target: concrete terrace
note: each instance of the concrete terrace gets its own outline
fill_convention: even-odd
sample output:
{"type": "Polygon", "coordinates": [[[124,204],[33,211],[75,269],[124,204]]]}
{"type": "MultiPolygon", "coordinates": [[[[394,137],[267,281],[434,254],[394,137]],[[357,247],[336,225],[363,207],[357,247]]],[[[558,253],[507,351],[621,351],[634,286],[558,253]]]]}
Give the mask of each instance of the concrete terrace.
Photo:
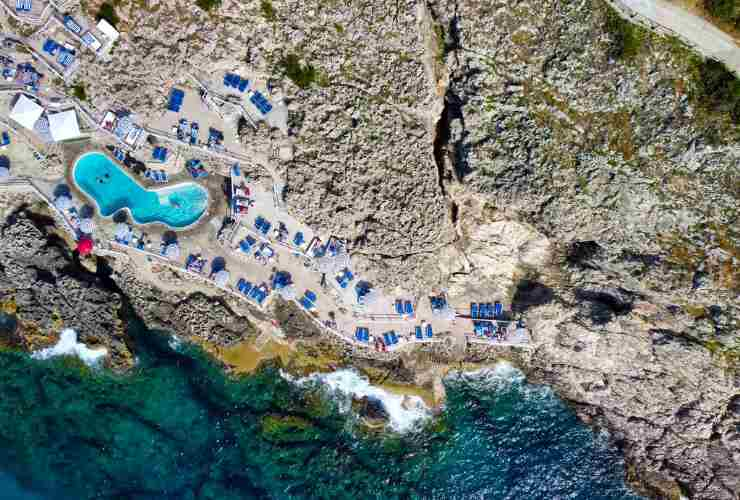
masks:
{"type": "MultiPolygon", "coordinates": [[[[10,133],[11,141],[0,154],[8,156],[11,176],[0,180],[0,188],[27,187],[48,203],[73,240],[93,239],[96,253],[128,258],[143,278],[166,290],[173,286],[158,272],[167,267],[198,287],[229,294],[253,308],[269,310],[276,296],[295,301],[323,330],[353,344],[380,350],[400,350],[419,343],[446,342],[462,345],[469,341],[498,345],[526,344],[529,339],[526,330],[512,328],[505,340],[474,337],[467,304],[449,304],[449,308],[433,312],[429,296],[414,296],[405,290],[378,290],[353,271],[351,257],[331,235],[319,234],[289,214],[282,198],[282,180],[270,163],[275,144],[246,144],[238,135],[237,124],[242,118],[258,130],[260,120],[287,134],[287,107],[278,94],[271,94],[266,81],[230,70],[210,71],[194,69],[173,87],[184,92],[181,103],[151,120],[130,120],[144,131],[141,139],[129,143],[102,125],[107,110],[89,109],[85,103],[66,96],[59,97],[49,86],[33,90],[33,97],[46,107],[72,108],[94,129],[77,140],[60,144],[40,142],[33,131],[24,129],[7,118],[10,100],[22,89],[9,88],[0,97],[0,125],[10,133]],[[120,212],[112,217],[103,217],[93,208],[96,204],[71,181],[76,158],[88,151],[101,151],[145,188],[159,188],[185,181],[198,183],[209,192],[209,209],[193,227],[176,231],[161,224],[136,225],[120,212]],[[260,304],[239,290],[240,279],[269,290],[266,300],[260,304]],[[198,141],[190,141],[190,129],[178,138],[178,126],[183,119],[199,125],[198,141]],[[167,171],[169,182],[157,184],[141,174],[147,169],[167,171]],[[289,274],[291,285],[274,291],[272,282],[278,272],[289,274]],[[194,179],[186,166],[197,159],[208,175],[194,179]],[[200,274],[187,267],[193,255],[207,261],[200,274]],[[372,291],[359,302],[355,286],[363,281],[372,291]],[[210,128],[224,134],[217,146],[208,143],[210,128]],[[165,162],[154,159],[152,154],[156,147],[169,149],[165,162]],[[413,305],[413,313],[397,313],[396,300],[413,305]],[[399,340],[385,345],[384,334],[392,331],[399,340]],[[360,341],[356,336],[358,328],[369,331],[369,339],[360,341]],[[162,250],[175,242],[179,252],[167,254],[162,250]],[[336,243],[336,256],[326,249],[330,240],[336,243]],[[317,296],[311,305],[301,299],[307,294],[317,296]],[[261,231],[259,227],[261,221],[268,221],[271,229],[261,231]],[[240,244],[246,240],[254,242],[246,252],[240,244]],[[236,75],[239,85],[225,83],[236,75]],[[237,200],[243,208],[235,212],[233,201],[237,200]],[[422,328],[422,339],[416,337],[415,329],[422,328]],[[301,233],[303,242],[296,243],[296,234],[301,233]],[[124,154],[117,163],[113,153],[124,154]],[[354,275],[352,280],[346,279],[348,271],[354,275]],[[434,335],[426,335],[429,326],[434,335]],[[345,287],[339,282],[344,275],[345,287]]],[[[77,43],[76,36],[64,27],[62,15],[55,11],[44,25],[21,42],[56,73],[55,62],[43,60],[43,42],[50,37],[61,43],[77,43]]],[[[87,19],[74,18],[84,32],[92,25],[87,19]]],[[[277,145],[281,157],[287,143],[277,145]]],[[[430,291],[429,295],[441,296],[443,291],[430,291]]],[[[115,122],[125,115],[115,115],[115,122]]]]}

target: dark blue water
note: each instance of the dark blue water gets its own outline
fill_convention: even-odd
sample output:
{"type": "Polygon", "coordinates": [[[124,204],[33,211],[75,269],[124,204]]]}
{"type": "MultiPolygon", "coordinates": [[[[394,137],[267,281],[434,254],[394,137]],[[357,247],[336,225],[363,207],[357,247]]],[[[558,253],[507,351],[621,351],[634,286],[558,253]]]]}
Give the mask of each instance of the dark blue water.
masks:
{"type": "Polygon", "coordinates": [[[410,435],[374,434],[361,430],[352,415],[339,412],[337,405],[320,390],[296,386],[281,377],[276,366],[268,366],[257,374],[237,380],[229,379],[196,348],[172,351],[164,336],[139,331],[136,343],[141,362],[137,371],[125,377],[91,371],[72,360],[34,361],[24,354],[0,352],[0,463],[22,486],[8,476],[0,476],[2,498],[30,500],[73,498],[180,499],[311,498],[566,499],[637,499],[623,483],[624,465],[605,438],[593,435],[549,389],[528,385],[518,372],[504,365],[487,372],[448,379],[448,404],[444,414],[410,435]],[[30,488],[41,492],[37,497],[27,492],[30,488]]]}

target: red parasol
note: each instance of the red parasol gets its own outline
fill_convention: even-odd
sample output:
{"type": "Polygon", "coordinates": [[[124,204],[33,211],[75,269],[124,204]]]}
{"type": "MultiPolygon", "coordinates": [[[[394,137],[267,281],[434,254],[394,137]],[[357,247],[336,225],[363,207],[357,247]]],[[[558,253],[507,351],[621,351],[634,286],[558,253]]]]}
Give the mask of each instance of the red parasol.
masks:
{"type": "Polygon", "coordinates": [[[77,247],[77,249],[80,255],[83,256],[87,255],[91,253],[93,249],[93,241],[88,238],[84,238],[79,240],[77,247]]]}

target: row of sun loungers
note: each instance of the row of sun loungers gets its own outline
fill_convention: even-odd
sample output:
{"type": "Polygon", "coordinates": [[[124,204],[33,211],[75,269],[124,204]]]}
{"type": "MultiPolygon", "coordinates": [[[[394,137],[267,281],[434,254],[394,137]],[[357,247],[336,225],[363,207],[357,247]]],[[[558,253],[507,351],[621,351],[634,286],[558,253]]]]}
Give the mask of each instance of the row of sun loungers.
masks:
{"type": "Polygon", "coordinates": [[[394,331],[391,331],[383,333],[383,340],[386,346],[397,344],[399,341],[398,337],[394,331]]]}
{"type": "Polygon", "coordinates": [[[354,279],[353,273],[349,269],[345,269],[340,275],[335,278],[341,289],[346,289],[351,281],[354,279]]]}
{"type": "Polygon", "coordinates": [[[471,303],[470,308],[470,316],[474,319],[495,319],[501,317],[503,313],[503,305],[498,301],[492,304],[490,303],[471,303]]]}
{"type": "Polygon", "coordinates": [[[401,316],[406,315],[410,316],[414,314],[414,310],[413,305],[409,300],[404,301],[400,299],[395,300],[395,312],[401,316]]]}
{"type": "MultiPolygon", "coordinates": [[[[422,326],[415,326],[415,336],[417,340],[423,340],[424,336],[424,332],[423,331],[422,326]]],[[[427,338],[432,338],[433,336],[433,329],[431,324],[427,323],[425,328],[424,328],[426,335],[427,338]]]]}
{"type": "Polygon", "coordinates": [[[317,299],[317,295],[313,292],[309,290],[306,290],[303,296],[299,299],[299,303],[307,310],[309,311],[315,308],[315,303],[317,299]]]}
{"type": "Polygon", "coordinates": [[[266,236],[271,228],[271,223],[265,219],[261,215],[256,217],[254,225],[256,230],[266,236]]]}
{"type": "Polygon", "coordinates": [[[209,173],[203,168],[201,160],[195,159],[191,159],[186,162],[186,168],[192,177],[195,179],[206,177],[209,173]]]}
{"type": "Polygon", "coordinates": [[[243,294],[247,298],[255,301],[257,304],[262,305],[268,296],[269,294],[269,290],[266,284],[254,285],[250,282],[242,278],[240,278],[237,283],[237,290],[243,294]]]}
{"type": "Polygon", "coordinates": [[[163,147],[155,147],[152,153],[152,157],[153,159],[161,162],[165,162],[167,157],[168,151],[168,149],[163,147]]]}
{"type": "Polygon", "coordinates": [[[177,88],[173,88],[170,94],[169,100],[167,108],[170,111],[179,112],[185,95],[183,91],[177,88]]]}
{"type": "Polygon", "coordinates": [[[30,12],[32,9],[32,1],[30,0],[16,0],[16,11],[23,11],[30,12]]]}
{"type": "Polygon", "coordinates": [[[157,183],[165,183],[169,181],[168,174],[163,170],[156,170],[148,169],[145,173],[145,177],[150,179],[157,183]]]}
{"type": "Polygon", "coordinates": [[[369,329],[367,328],[361,327],[357,327],[356,330],[355,334],[355,338],[359,341],[364,342],[369,342],[369,329]]]}
{"type": "Polygon", "coordinates": [[[188,257],[186,263],[186,269],[189,271],[194,272],[201,275],[203,271],[208,261],[208,260],[202,257],[190,254],[188,257]]]}
{"type": "Polygon", "coordinates": [[[243,79],[238,75],[230,73],[226,73],[223,80],[224,86],[229,87],[237,89],[241,92],[246,91],[249,85],[249,80],[243,79]]]}
{"type": "Polygon", "coordinates": [[[264,115],[270,112],[272,108],[272,106],[264,96],[259,92],[255,91],[250,98],[250,102],[264,115]]]}

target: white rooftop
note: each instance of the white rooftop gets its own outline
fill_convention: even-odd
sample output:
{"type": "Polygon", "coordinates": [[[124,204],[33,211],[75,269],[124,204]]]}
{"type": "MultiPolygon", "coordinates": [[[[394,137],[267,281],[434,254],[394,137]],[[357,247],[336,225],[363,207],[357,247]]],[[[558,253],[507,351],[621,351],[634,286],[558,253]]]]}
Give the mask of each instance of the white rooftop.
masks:
{"type": "Polygon", "coordinates": [[[97,27],[105,36],[111,40],[111,42],[115,42],[119,37],[119,32],[109,23],[105,19],[101,19],[98,24],[97,27]]]}
{"type": "Polygon", "coordinates": [[[80,131],[75,110],[69,110],[62,112],[48,115],[49,126],[52,139],[56,142],[76,138],[80,136],[80,131]]]}
{"type": "Polygon", "coordinates": [[[33,130],[35,124],[45,110],[38,104],[21,93],[19,97],[10,113],[9,117],[24,127],[30,130],[33,130]]]}

